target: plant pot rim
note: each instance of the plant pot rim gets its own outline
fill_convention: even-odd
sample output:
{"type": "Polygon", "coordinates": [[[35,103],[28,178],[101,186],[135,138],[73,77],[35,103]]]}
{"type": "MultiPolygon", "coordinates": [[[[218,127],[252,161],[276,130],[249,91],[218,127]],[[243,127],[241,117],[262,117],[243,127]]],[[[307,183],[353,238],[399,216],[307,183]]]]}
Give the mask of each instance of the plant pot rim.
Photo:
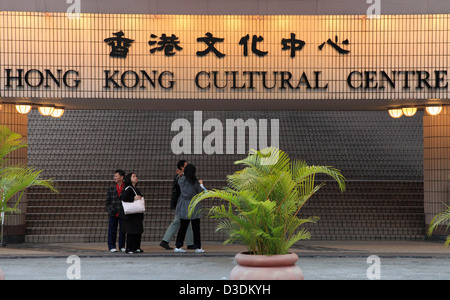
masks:
{"type": "Polygon", "coordinates": [[[280,254],[272,255],[264,255],[252,254],[247,251],[245,252],[241,252],[236,254],[235,259],[238,264],[243,266],[260,267],[290,266],[294,265],[298,260],[298,255],[295,253],[280,254]]]}

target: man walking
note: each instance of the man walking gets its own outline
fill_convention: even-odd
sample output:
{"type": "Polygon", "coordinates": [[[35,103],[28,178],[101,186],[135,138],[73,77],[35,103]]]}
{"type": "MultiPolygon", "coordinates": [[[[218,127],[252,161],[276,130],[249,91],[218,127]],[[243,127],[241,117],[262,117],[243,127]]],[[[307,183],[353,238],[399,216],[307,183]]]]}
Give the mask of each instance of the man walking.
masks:
{"type": "Polygon", "coordinates": [[[122,225],[122,222],[119,218],[119,213],[122,207],[120,196],[123,190],[125,173],[123,170],[116,170],[114,174],[114,180],[115,184],[108,188],[107,194],[106,205],[106,210],[109,216],[108,235],[108,247],[110,252],[117,252],[116,246],[117,230],[119,224],[119,249],[123,252],[125,252],[125,234],[121,233],[120,229],[122,225]]]}
{"type": "MultiPolygon", "coordinates": [[[[183,171],[188,163],[184,160],[180,160],[177,164],[176,176],[175,176],[173,184],[172,196],[171,201],[170,208],[175,210],[180,193],[180,188],[178,184],[178,178],[183,175],[183,171]]],[[[165,234],[160,244],[160,246],[167,250],[171,250],[174,249],[169,246],[169,243],[173,237],[178,231],[181,223],[180,219],[176,214],[174,219],[167,229],[165,234]]],[[[193,236],[192,227],[190,223],[186,235],[186,242],[188,249],[195,249],[193,243],[193,236]]]]}

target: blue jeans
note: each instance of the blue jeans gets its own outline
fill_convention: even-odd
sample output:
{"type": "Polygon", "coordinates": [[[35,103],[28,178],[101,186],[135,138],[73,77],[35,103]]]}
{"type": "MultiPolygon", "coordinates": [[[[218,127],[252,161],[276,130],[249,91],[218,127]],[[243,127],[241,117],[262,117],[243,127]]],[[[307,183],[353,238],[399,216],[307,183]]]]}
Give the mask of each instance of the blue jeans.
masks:
{"type": "Polygon", "coordinates": [[[116,248],[116,244],[117,230],[119,224],[119,249],[124,248],[125,248],[125,233],[121,233],[121,231],[122,221],[115,217],[111,216],[109,216],[108,237],[108,246],[109,250],[116,248]]]}

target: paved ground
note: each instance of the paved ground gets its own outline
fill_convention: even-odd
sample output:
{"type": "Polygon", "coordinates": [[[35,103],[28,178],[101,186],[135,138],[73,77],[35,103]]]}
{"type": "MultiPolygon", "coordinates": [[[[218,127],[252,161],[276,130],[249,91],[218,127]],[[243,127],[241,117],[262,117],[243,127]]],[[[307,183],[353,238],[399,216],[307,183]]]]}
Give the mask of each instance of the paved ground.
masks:
{"type": "MultiPolygon", "coordinates": [[[[241,246],[224,246],[219,243],[208,242],[204,244],[205,253],[197,254],[192,251],[182,254],[164,250],[155,243],[145,243],[142,247],[145,252],[141,254],[110,253],[105,250],[105,245],[96,243],[76,244],[28,244],[8,245],[0,249],[0,268],[4,271],[6,279],[40,279],[68,279],[68,272],[70,277],[79,277],[86,280],[97,279],[117,279],[216,280],[227,279],[235,264],[234,255],[238,252],[246,250],[241,246]]],[[[442,242],[419,241],[415,242],[349,242],[307,241],[291,249],[299,255],[298,266],[302,269],[307,280],[340,279],[367,280],[369,276],[378,275],[380,279],[389,280],[409,279],[442,280],[450,280],[450,247],[443,246],[442,242]]]]}
{"type": "MultiPolygon", "coordinates": [[[[80,264],[79,279],[88,280],[103,280],[107,279],[116,280],[124,279],[137,280],[141,279],[152,280],[218,280],[227,279],[235,263],[233,257],[134,257],[125,256],[121,257],[80,257],[80,264]]],[[[450,280],[450,258],[445,258],[382,257],[380,260],[379,279],[386,280],[450,280]]],[[[306,280],[368,280],[367,272],[374,262],[367,263],[367,258],[359,257],[304,257],[299,260],[298,265],[302,269],[306,280]]],[[[77,277],[73,268],[74,262],[70,258],[54,257],[50,258],[8,259],[0,260],[0,265],[4,272],[7,280],[61,280],[68,279],[67,273],[69,270],[69,280],[77,277]]]]}

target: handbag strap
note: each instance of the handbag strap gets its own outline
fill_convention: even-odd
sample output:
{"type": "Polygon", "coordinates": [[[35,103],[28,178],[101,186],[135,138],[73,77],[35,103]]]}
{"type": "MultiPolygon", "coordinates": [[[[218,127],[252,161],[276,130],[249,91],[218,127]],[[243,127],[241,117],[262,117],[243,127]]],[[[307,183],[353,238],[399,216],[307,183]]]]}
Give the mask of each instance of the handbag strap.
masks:
{"type": "Polygon", "coordinates": [[[131,185],[125,188],[126,191],[130,186],[132,188],[136,196],[137,196],[137,194],[133,187],[131,185]]]}

